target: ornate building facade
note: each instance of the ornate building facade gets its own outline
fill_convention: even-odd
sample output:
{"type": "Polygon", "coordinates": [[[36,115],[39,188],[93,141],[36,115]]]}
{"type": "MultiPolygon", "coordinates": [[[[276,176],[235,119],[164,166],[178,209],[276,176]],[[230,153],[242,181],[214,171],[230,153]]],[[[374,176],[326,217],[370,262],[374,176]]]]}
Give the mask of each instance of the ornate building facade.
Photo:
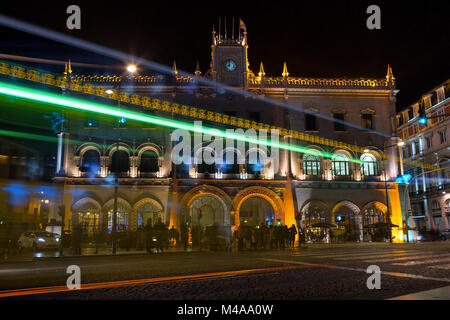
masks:
{"type": "MultiPolygon", "coordinates": [[[[243,163],[231,165],[173,164],[171,158],[173,129],[111,116],[79,112],[65,112],[66,128],[60,135],[56,182],[60,190],[59,204],[65,204],[65,225],[70,226],[81,223],[91,230],[99,226],[111,231],[114,202],[114,177],[118,175],[118,224],[120,228],[132,230],[158,219],[171,226],[178,227],[187,221],[204,226],[218,224],[235,228],[243,223],[255,226],[261,223],[279,223],[309,228],[319,241],[330,241],[320,236],[321,224],[333,225],[334,233],[345,240],[362,241],[373,224],[384,222],[398,225],[392,231],[394,241],[403,241],[402,199],[395,178],[399,175],[396,149],[391,146],[396,143],[395,102],[395,79],[390,66],[384,79],[332,79],[291,77],[285,62],[281,77],[266,76],[262,62],[257,75],[249,67],[246,29],[241,27],[237,34],[224,35],[213,30],[210,68],[203,76],[198,64],[194,76],[180,74],[174,64],[171,75],[145,74],[106,76],[73,74],[70,64],[64,75],[47,76],[22,70],[24,80],[40,82],[67,96],[85,98],[151,115],[184,121],[200,120],[206,125],[225,130],[229,128],[279,130],[280,142],[301,147],[308,153],[279,149],[279,166],[275,169],[265,164],[264,159],[276,151],[272,148],[260,146],[255,151],[258,155],[256,164],[249,163],[249,149],[242,155],[237,148],[226,148],[222,157],[229,151],[237,159],[244,159],[243,163]],[[200,222],[197,212],[202,212],[200,222]],[[233,89],[223,88],[222,83],[233,89]]],[[[12,75],[11,69],[23,68],[2,63],[2,74],[12,75]]],[[[208,153],[208,142],[192,149],[208,153]]]]}

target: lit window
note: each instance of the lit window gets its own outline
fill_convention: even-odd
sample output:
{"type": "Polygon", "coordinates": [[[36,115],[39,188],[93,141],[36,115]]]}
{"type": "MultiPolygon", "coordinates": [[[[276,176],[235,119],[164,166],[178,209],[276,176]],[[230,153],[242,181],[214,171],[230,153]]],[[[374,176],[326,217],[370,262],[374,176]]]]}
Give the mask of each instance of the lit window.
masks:
{"type": "Polygon", "coordinates": [[[85,127],[88,128],[97,128],[98,126],[98,118],[95,116],[90,116],[92,115],[88,116],[85,123],[85,127]]]}
{"type": "Polygon", "coordinates": [[[127,123],[127,119],[124,117],[119,117],[117,121],[118,123],[118,128],[126,128],[127,123]]]}
{"type": "Polygon", "coordinates": [[[346,125],[340,121],[344,121],[344,117],[345,117],[344,113],[334,113],[333,117],[334,119],[339,121],[339,122],[335,121],[334,124],[334,131],[346,131],[346,125]]]}
{"type": "Polygon", "coordinates": [[[308,154],[304,156],[303,162],[303,166],[304,174],[307,175],[320,175],[321,170],[320,159],[318,156],[308,154]]]}
{"type": "Polygon", "coordinates": [[[332,156],[332,170],[334,175],[339,176],[348,176],[349,174],[349,170],[348,157],[343,154],[339,153],[332,156]]]}
{"type": "Polygon", "coordinates": [[[362,126],[365,128],[370,129],[374,129],[373,124],[373,115],[371,114],[363,114],[361,115],[362,119],[362,126]]]}
{"type": "Polygon", "coordinates": [[[378,174],[377,162],[375,156],[371,154],[367,153],[361,156],[361,174],[364,176],[377,176],[378,174]]]}

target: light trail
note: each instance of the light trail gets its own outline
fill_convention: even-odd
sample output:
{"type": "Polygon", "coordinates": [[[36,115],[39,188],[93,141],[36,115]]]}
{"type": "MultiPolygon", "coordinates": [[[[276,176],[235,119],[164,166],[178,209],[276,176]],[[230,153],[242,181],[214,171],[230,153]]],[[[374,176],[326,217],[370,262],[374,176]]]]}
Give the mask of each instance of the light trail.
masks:
{"type": "MultiPolygon", "coordinates": [[[[151,70],[156,70],[169,75],[173,72],[172,68],[165,66],[161,64],[138,57],[84,40],[79,39],[75,37],[66,35],[61,33],[13,18],[0,14],[0,25],[32,34],[54,41],[62,43],[116,59],[121,61],[130,62],[147,67],[151,70]]],[[[294,106],[289,104],[272,98],[264,97],[248,91],[243,91],[202,77],[198,77],[200,83],[214,87],[218,87],[223,90],[239,95],[249,96],[260,101],[269,103],[298,112],[301,112],[313,115],[329,121],[339,123],[363,131],[370,132],[388,138],[394,138],[390,135],[380,132],[328,116],[316,113],[298,106],[294,106]]],[[[177,71],[180,76],[195,77],[193,74],[180,70],[177,71]]]]}
{"type": "MultiPolygon", "coordinates": [[[[34,63],[52,64],[59,65],[63,65],[67,64],[67,61],[58,60],[54,59],[48,59],[38,58],[23,56],[4,54],[0,53],[0,58],[21,61],[26,61],[34,63]]],[[[93,68],[100,68],[117,69],[121,69],[123,68],[118,66],[112,65],[106,65],[94,64],[82,63],[71,61],[71,65],[74,66],[93,68]]]]}
{"type": "MultiPolygon", "coordinates": [[[[320,263],[310,263],[302,265],[288,265],[263,268],[248,269],[228,271],[217,272],[187,275],[168,276],[152,278],[114,281],[91,283],[81,284],[81,289],[68,289],[67,286],[54,286],[8,290],[0,291],[0,298],[41,294],[71,292],[76,292],[82,290],[87,290],[102,289],[157,284],[169,282],[181,282],[205,280],[212,280],[216,279],[251,275],[258,274],[271,273],[279,271],[284,271],[300,269],[317,268],[343,264],[359,263],[360,259],[355,261],[320,263]]],[[[283,261],[283,263],[293,263],[291,262],[283,261]]]]}
{"type": "MultiPolygon", "coordinates": [[[[133,120],[176,129],[182,129],[187,131],[221,137],[227,139],[239,140],[245,142],[303,153],[317,155],[317,151],[304,147],[261,139],[233,132],[227,131],[201,126],[197,126],[193,124],[176,120],[169,119],[117,108],[102,104],[75,98],[63,96],[21,86],[11,85],[0,81],[0,94],[11,96],[28,100],[46,103],[50,104],[59,108],[67,108],[100,114],[115,117],[123,117],[133,120]]],[[[321,155],[328,158],[332,158],[333,154],[320,152],[321,155]]],[[[361,163],[359,159],[348,159],[352,162],[361,163]]]]}

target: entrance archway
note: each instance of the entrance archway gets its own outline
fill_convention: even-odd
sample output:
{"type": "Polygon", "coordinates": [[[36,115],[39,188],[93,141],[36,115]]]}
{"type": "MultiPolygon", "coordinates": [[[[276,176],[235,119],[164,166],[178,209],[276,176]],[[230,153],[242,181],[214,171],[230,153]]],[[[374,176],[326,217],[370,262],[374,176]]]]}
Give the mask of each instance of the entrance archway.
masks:
{"type": "Polygon", "coordinates": [[[359,207],[353,203],[349,201],[342,201],[337,203],[332,210],[332,217],[333,223],[337,225],[337,228],[333,232],[333,237],[332,241],[363,241],[363,225],[362,218],[359,207]]]}
{"type": "MultiPolygon", "coordinates": [[[[243,206],[247,199],[254,198],[261,198],[270,205],[273,211],[273,218],[272,220],[275,224],[279,220],[281,224],[285,224],[285,207],[281,198],[275,192],[270,189],[264,187],[254,186],[245,189],[239,192],[235,197],[233,201],[233,207],[235,211],[235,226],[237,227],[242,222],[240,217],[242,209],[247,210],[249,209],[243,206]]],[[[264,202],[260,202],[262,206],[264,202]]],[[[263,206],[267,208],[267,204],[263,206]]],[[[249,211],[243,211],[244,213],[249,211]]]]}
{"type": "Polygon", "coordinates": [[[385,241],[389,236],[387,227],[382,225],[387,223],[386,215],[387,213],[387,206],[382,203],[377,201],[373,201],[365,205],[361,210],[362,214],[364,233],[367,241],[385,241]]]}
{"type": "Polygon", "coordinates": [[[270,225],[274,223],[275,216],[273,207],[268,201],[263,198],[257,196],[246,199],[243,203],[240,209],[240,214],[239,212],[240,220],[240,224],[245,223],[250,226],[257,226],[263,223],[270,225]]]}
{"type": "Polygon", "coordinates": [[[231,200],[227,193],[219,188],[213,186],[204,185],[193,188],[182,197],[180,204],[181,204],[181,216],[180,223],[198,223],[198,214],[200,209],[202,215],[201,224],[208,223],[216,223],[220,225],[231,225],[233,220],[229,217],[232,213],[232,205],[231,200]]]}

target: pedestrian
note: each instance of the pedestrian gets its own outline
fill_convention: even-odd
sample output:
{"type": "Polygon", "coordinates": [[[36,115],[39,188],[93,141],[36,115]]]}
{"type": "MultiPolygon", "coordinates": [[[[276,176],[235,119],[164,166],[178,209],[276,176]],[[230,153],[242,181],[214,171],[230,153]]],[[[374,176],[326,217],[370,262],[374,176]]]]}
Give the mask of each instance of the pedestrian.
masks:
{"type": "Polygon", "coordinates": [[[256,231],[253,227],[251,230],[250,240],[251,246],[252,249],[256,249],[257,244],[256,237],[256,231]]]}
{"type": "Polygon", "coordinates": [[[189,232],[188,227],[184,224],[182,224],[180,228],[181,236],[181,242],[183,246],[184,250],[187,250],[188,244],[189,232]]]}
{"type": "Polygon", "coordinates": [[[242,251],[244,248],[244,231],[242,226],[240,225],[238,228],[237,237],[238,235],[238,251],[242,251]]]}
{"type": "Polygon", "coordinates": [[[146,245],[146,249],[147,253],[150,253],[153,247],[153,234],[152,221],[150,218],[148,220],[147,218],[147,222],[145,226],[145,233],[146,245]]]}
{"type": "Polygon", "coordinates": [[[164,234],[164,230],[165,226],[163,224],[160,217],[159,219],[158,217],[158,221],[154,226],[153,231],[154,229],[154,234],[156,238],[156,250],[159,254],[159,252],[163,252],[164,238],[163,240],[164,234]]]}
{"type": "Polygon", "coordinates": [[[82,229],[80,225],[78,224],[74,226],[72,234],[72,248],[74,252],[74,254],[79,255],[81,255],[81,247],[82,233],[82,229]]]}
{"type": "Polygon", "coordinates": [[[292,225],[289,229],[289,247],[294,250],[295,238],[297,234],[298,233],[295,225],[293,223],[292,225]]]}

